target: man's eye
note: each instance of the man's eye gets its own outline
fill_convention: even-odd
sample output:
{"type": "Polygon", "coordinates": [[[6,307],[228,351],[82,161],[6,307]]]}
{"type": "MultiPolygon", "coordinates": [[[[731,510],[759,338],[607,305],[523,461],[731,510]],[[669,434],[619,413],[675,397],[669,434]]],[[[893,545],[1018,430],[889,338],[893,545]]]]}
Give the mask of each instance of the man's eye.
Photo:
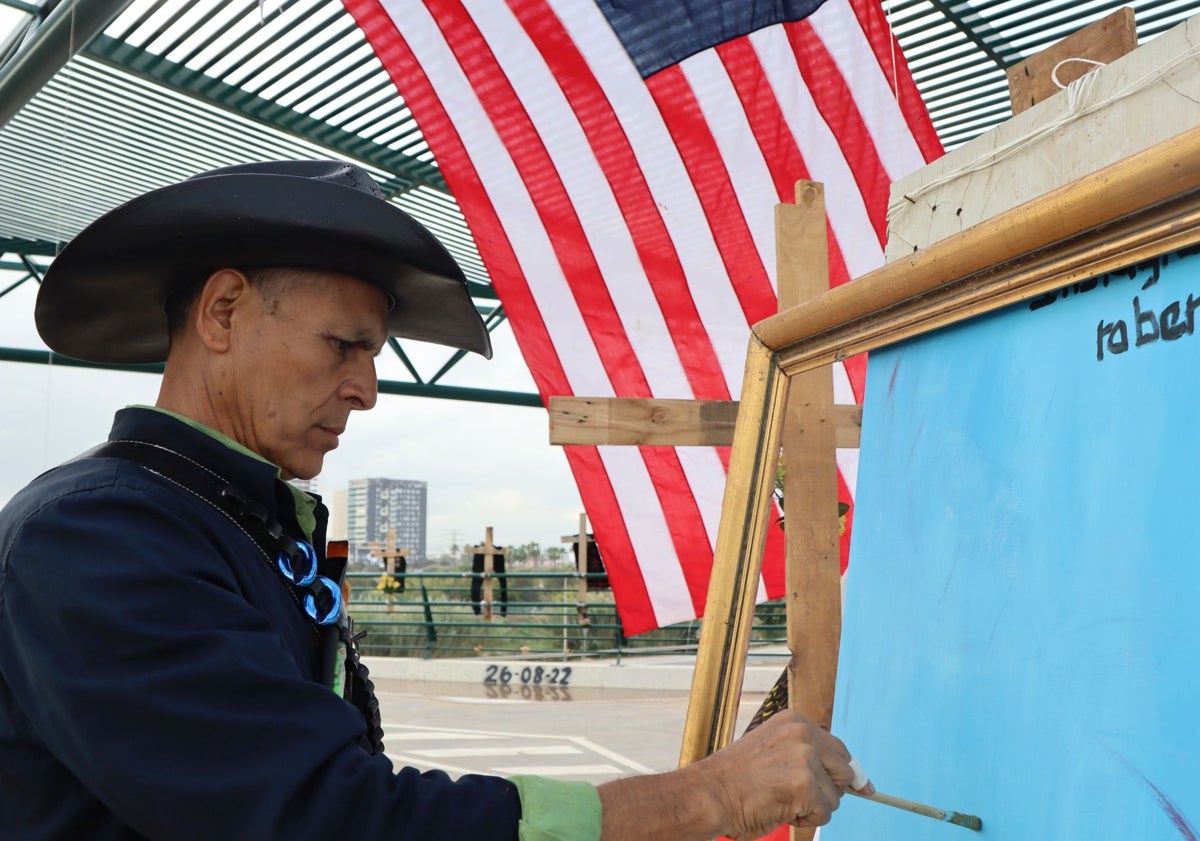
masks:
{"type": "Polygon", "coordinates": [[[355,347],[356,343],[352,341],[341,339],[334,337],[332,340],[337,350],[344,352],[348,351],[355,347]]]}

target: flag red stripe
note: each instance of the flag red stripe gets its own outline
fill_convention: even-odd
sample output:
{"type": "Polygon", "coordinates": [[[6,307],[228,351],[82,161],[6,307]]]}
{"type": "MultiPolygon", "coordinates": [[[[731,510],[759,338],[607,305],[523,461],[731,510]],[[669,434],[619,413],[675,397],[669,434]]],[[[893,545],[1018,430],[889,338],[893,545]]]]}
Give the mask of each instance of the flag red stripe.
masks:
{"type": "Polygon", "coordinates": [[[917,143],[925,160],[929,162],[941,157],[944,150],[897,40],[891,30],[878,0],[847,0],[870,44],[876,59],[895,95],[907,126],[917,143]]]}
{"type": "MultiPolygon", "coordinates": [[[[798,178],[811,178],[799,148],[786,122],[773,89],[766,83],[758,54],[748,39],[736,39],[715,48],[729,74],[769,168],[781,202],[790,203],[794,201],[794,183],[798,178]]],[[[786,570],[782,562],[785,548],[782,530],[769,530],[763,576],[768,594],[773,597],[786,591],[786,570]]],[[[845,282],[849,276],[836,238],[830,226],[828,236],[828,253],[831,286],[845,282]]],[[[848,490],[839,472],[839,490],[849,499],[848,490]]],[[[849,535],[843,541],[842,553],[848,551],[849,535]]],[[[861,393],[861,382],[855,396],[861,393]]],[[[854,377],[848,369],[852,385],[854,377]]]]}
{"type": "Polygon", "coordinates": [[[818,111],[835,136],[847,163],[850,167],[881,247],[887,240],[886,220],[890,183],[889,177],[855,102],[853,95],[839,69],[808,21],[798,21],[784,27],[806,84],[818,111]]]}
{"type": "Polygon", "coordinates": [[[775,313],[777,309],[775,292],[767,272],[760,259],[746,220],[741,213],[733,186],[719,150],[688,81],[679,66],[671,66],[646,79],[648,89],[665,122],[695,189],[724,265],[748,323],[752,324],[775,313]]]}
{"type": "MultiPolygon", "coordinates": [[[[778,311],[777,298],[766,269],[762,264],[745,218],[741,212],[728,172],[721,163],[723,159],[689,83],[679,66],[662,70],[645,81],[657,105],[694,186],[723,262],[748,322],[752,324],[778,311]]],[[[771,598],[784,593],[783,542],[779,536],[768,534],[763,566],[764,582],[771,598]]],[[[727,448],[720,448],[719,454],[727,471],[729,466],[727,448]]]]}
{"type": "Polygon", "coordinates": [[[612,484],[596,447],[572,446],[564,447],[594,534],[604,536],[602,557],[614,595],[624,633],[631,636],[660,626],[632,543],[612,484]]]}
{"type": "Polygon", "coordinates": [[[861,353],[841,360],[846,372],[854,395],[855,402],[861,404],[865,390],[866,366],[867,354],[861,353]]]}
{"type": "MultiPolygon", "coordinates": [[[[664,386],[692,389],[693,396],[723,399],[740,376],[730,342],[742,325],[722,323],[716,312],[740,309],[747,326],[776,312],[773,259],[759,206],[773,197],[791,202],[794,180],[807,175],[821,180],[827,163],[837,171],[838,190],[860,188],[867,213],[838,204],[829,240],[832,281],[840,284],[848,276],[847,259],[860,271],[870,234],[883,243],[889,184],[884,161],[900,172],[915,146],[886,122],[902,115],[926,159],[942,150],[875,0],[847,0],[829,16],[758,33],[659,72],[644,83],[659,113],[632,112],[628,93],[641,102],[641,85],[597,8],[576,0],[516,0],[466,11],[457,0],[437,0],[421,6],[389,1],[398,16],[393,20],[378,0],[345,0],[365,32],[410,104],[461,206],[543,396],[606,383],[620,396],[647,396],[664,386]],[[777,103],[765,72],[817,108],[806,115],[816,135],[840,146],[825,155],[805,129],[795,136],[794,102],[777,103]],[[697,270],[697,247],[714,249],[703,261],[725,267],[730,286],[717,288],[697,270]],[[756,44],[787,50],[795,52],[798,68],[760,65],[756,44]],[[855,58],[859,34],[828,27],[859,22],[872,53],[855,58]],[[899,97],[900,114],[886,101],[881,73],[899,97]],[[404,65],[394,67],[397,40],[410,29],[413,49],[399,40],[404,65]],[[670,182],[677,160],[693,193],[670,182]],[[624,331],[649,306],[657,306],[635,333],[624,331]],[[742,158],[735,145],[758,144],[742,158]],[[464,139],[449,125],[462,118],[464,139]],[[821,172],[806,171],[805,153],[821,172]],[[657,118],[676,148],[670,151],[657,118]]],[[[626,631],[633,634],[679,618],[680,574],[695,615],[703,611],[711,554],[700,504],[714,517],[714,497],[707,489],[687,485],[718,467],[706,457],[663,447],[618,451],[570,447],[567,454],[603,551],[626,631]]],[[[769,595],[783,593],[783,533],[769,529],[763,573],[769,595]]],[[[861,398],[866,359],[860,355],[844,365],[851,392],[861,398]]],[[[847,500],[855,476],[839,474],[839,496],[847,500]]],[[[728,469],[729,449],[716,448],[719,463],[728,469]]],[[[853,471],[855,453],[839,457],[853,471]]]]}
{"type": "MultiPolygon", "coordinates": [[[[731,399],[724,376],[694,302],[675,247],[644,176],[636,154],[602,87],[551,9],[539,0],[518,0],[509,5],[553,73],[584,132],[616,200],[648,279],[653,278],[652,291],[659,305],[696,399],[731,399]]],[[[631,277],[627,282],[642,282],[631,277]]]]}
{"type": "MultiPolygon", "coordinates": [[[[455,0],[431,0],[428,5],[447,43],[472,86],[513,161],[553,245],[557,257],[580,310],[587,316],[586,324],[616,393],[628,397],[650,397],[651,393],[638,358],[624,329],[574,206],[542,138],[508,79],[498,72],[498,64],[489,46],[463,5],[455,0]]],[[[671,491],[689,486],[676,452],[665,447],[639,448],[659,502],[677,558],[685,558],[696,549],[697,536],[706,534],[702,517],[693,495],[671,491]]],[[[681,565],[693,604],[702,613],[708,577],[689,564],[681,565]]]]}
{"type": "MultiPolygon", "coordinates": [[[[522,326],[517,338],[545,403],[549,395],[571,393],[567,378],[501,222],[465,148],[424,71],[378,0],[346,0],[347,8],[361,26],[392,77],[405,80],[405,93],[423,134],[442,162],[449,187],[458,199],[474,238],[488,246],[482,256],[490,276],[500,291],[510,318],[519,320],[522,326]]],[[[656,617],[608,475],[595,447],[569,447],[566,454],[595,530],[602,527],[607,535],[605,563],[612,572],[611,583],[622,608],[622,623],[630,635],[657,627],[656,617]]]]}
{"type": "MultiPolygon", "coordinates": [[[[787,123],[774,92],[767,82],[758,55],[749,39],[741,38],[720,45],[715,49],[728,73],[745,111],[749,125],[755,136],[776,187],[779,201],[783,203],[795,203],[795,181],[812,177],[787,123]]],[[[848,272],[833,230],[829,227],[827,237],[831,286],[839,285],[848,279],[848,272]]]]}

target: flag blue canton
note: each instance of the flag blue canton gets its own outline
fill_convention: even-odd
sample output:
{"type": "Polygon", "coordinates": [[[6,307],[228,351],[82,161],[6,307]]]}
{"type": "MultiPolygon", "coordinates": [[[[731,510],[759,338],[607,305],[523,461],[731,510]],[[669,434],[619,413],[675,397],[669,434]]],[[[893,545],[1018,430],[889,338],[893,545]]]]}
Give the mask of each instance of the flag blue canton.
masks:
{"type": "Polygon", "coordinates": [[[596,0],[598,5],[643,78],[717,45],[779,23],[804,19],[821,6],[826,0],[744,0],[732,3],[715,3],[711,0],[596,0]]]}

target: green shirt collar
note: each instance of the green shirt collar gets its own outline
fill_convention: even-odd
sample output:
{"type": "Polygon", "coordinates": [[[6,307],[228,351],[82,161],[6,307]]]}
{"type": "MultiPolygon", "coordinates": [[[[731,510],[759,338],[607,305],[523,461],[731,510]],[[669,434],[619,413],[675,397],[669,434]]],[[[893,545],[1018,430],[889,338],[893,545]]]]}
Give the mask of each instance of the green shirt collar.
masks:
{"type": "MultiPolygon", "coordinates": [[[[165,414],[218,441],[235,451],[275,467],[277,477],[280,473],[279,467],[234,439],[187,416],[155,406],[135,405],[129,408],[147,409],[165,414]]],[[[317,503],[316,499],[290,483],[284,482],[293,495],[297,521],[310,543],[316,526],[315,510],[317,503]]]]}

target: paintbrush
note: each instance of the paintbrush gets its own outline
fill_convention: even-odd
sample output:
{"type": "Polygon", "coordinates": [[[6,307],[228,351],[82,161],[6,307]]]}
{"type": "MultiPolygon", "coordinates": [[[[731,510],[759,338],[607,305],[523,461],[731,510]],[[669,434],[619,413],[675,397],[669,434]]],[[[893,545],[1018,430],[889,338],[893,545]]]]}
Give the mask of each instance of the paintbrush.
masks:
{"type": "Polygon", "coordinates": [[[932,818],[976,831],[982,831],[982,821],[978,816],[943,809],[877,792],[866,794],[860,792],[870,781],[857,760],[852,758],[850,765],[854,775],[849,792],[859,797],[916,814],[932,818]]]}

